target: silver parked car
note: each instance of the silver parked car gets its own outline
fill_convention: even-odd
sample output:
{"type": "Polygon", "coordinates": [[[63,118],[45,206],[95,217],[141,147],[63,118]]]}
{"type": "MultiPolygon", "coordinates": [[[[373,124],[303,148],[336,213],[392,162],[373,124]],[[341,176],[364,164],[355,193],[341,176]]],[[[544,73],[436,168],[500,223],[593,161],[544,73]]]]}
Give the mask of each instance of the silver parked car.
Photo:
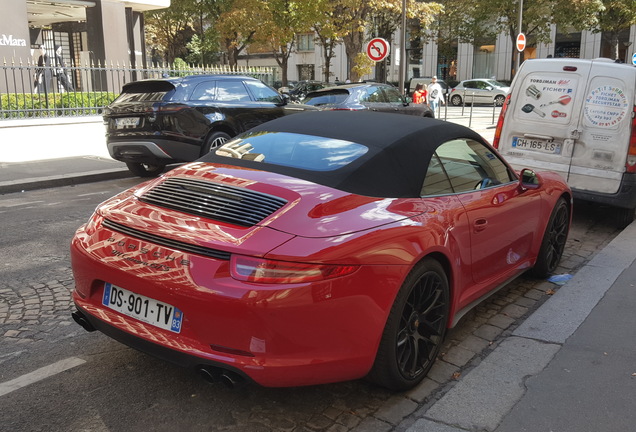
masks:
{"type": "Polygon", "coordinates": [[[477,104],[494,104],[497,106],[502,106],[507,94],[509,93],[510,87],[493,79],[473,79],[462,81],[452,89],[449,98],[450,103],[455,106],[474,103],[477,104]]]}

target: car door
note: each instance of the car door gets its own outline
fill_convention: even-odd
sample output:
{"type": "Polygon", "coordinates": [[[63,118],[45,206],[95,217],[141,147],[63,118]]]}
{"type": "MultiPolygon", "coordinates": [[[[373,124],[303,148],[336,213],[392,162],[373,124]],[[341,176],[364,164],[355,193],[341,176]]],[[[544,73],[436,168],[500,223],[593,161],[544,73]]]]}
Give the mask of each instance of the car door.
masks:
{"type": "Polygon", "coordinates": [[[529,257],[535,236],[539,235],[540,195],[534,191],[520,191],[517,177],[490,147],[482,143],[469,139],[457,139],[445,143],[438,148],[435,153],[451,183],[452,188],[465,210],[470,228],[470,241],[471,273],[476,286],[464,294],[472,299],[480,297],[494,283],[512,276],[529,257]]]}
{"type": "Polygon", "coordinates": [[[388,111],[389,108],[386,102],[384,94],[380,86],[370,86],[363,89],[359,97],[359,103],[365,107],[369,110],[374,111],[382,111],[380,112],[388,111]]]}
{"type": "Polygon", "coordinates": [[[585,93],[582,114],[579,118],[578,135],[574,140],[569,173],[567,180],[569,185],[575,189],[610,194],[615,194],[620,190],[626,165],[630,138],[634,132],[631,127],[635,96],[635,83],[633,67],[626,70],[623,66],[601,61],[594,61],[585,93]]]}
{"type": "Polygon", "coordinates": [[[529,62],[523,65],[515,81],[502,130],[499,145],[503,155],[516,168],[529,167],[557,172],[567,181],[569,176],[570,164],[580,132],[580,114],[583,108],[586,87],[590,71],[590,65],[574,59],[551,59],[545,62],[529,62]]]}
{"type": "Polygon", "coordinates": [[[280,94],[266,85],[259,81],[253,80],[248,80],[244,82],[251,94],[253,99],[260,105],[259,115],[262,122],[272,120],[278,118],[287,114],[285,107],[286,103],[280,94]]]}
{"type": "Polygon", "coordinates": [[[387,86],[383,88],[384,94],[386,100],[388,105],[386,109],[387,112],[392,112],[397,113],[408,114],[406,107],[405,100],[398,90],[398,89],[391,86],[387,86]]]}
{"type": "Polygon", "coordinates": [[[218,80],[214,106],[216,112],[220,113],[224,120],[230,124],[237,134],[256,126],[268,120],[268,114],[260,102],[254,100],[248,91],[243,81],[239,79],[232,79],[228,80],[218,80]]]}

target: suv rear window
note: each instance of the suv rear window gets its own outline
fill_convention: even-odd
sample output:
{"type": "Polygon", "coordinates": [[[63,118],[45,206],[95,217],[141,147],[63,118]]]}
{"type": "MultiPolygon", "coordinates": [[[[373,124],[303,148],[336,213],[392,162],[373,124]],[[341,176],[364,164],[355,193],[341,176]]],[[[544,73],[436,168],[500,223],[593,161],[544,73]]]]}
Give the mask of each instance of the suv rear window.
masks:
{"type": "Polygon", "coordinates": [[[349,96],[349,92],[345,90],[332,90],[327,92],[322,92],[315,94],[310,93],[303,101],[304,104],[316,106],[335,104],[339,104],[344,102],[349,96]]]}
{"type": "Polygon", "coordinates": [[[122,92],[115,102],[153,102],[163,100],[167,93],[168,93],[175,89],[174,85],[167,81],[141,81],[130,83],[124,86],[122,92]]]}

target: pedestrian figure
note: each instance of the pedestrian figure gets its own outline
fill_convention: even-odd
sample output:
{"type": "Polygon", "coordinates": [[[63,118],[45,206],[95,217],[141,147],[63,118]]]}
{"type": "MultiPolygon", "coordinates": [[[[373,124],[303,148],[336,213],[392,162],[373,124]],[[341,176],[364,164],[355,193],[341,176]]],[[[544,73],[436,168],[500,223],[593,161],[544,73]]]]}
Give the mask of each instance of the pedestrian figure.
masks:
{"type": "Polygon", "coordinates": [[[48,93],[51,83],[52,78],[51,65],[51,59],[47,52],[46,48],[43,44],[39,46],[40,54],[37,65],[39,67],[36,69],[34,83],[34,93],[48,93]]]}
{"type": "Polygon", "coordinates": [[[427,91],[422,84],[417,84],[415,90],[413,94],[413,98],[412,100],[414,104],[422,104],[426,103],[427,91]]]}
{"type": "Polygon", "coordinates": [[[57,78],[60,91],[64,90],[68,92],[69,91],[74,91],[74,88],[67,75],[65,69],[65,63],[63,59],[62,51],[62,47],[56,44],[55,49],[55,73],[57,78]]]}
{"type": "Polygon", "coordinates": [[[442,92],[442,87],[437,81],[437,77],[433,75],[431,82],[428,87],[428,93],[427,97],[429,106],[433,112],[434,116],[437,117],[437,111],[440,103],[445,104],[442,92]]]}

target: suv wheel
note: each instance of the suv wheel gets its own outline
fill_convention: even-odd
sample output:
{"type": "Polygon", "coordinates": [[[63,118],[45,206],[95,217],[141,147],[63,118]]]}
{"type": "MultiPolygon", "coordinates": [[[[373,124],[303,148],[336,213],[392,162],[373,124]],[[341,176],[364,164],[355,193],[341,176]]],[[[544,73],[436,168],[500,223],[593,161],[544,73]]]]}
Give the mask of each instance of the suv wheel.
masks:
{"type": "Polygon", "coordinates": [[[155,177],[159,175],[164,171],[165,165],[159,164],[154,164],[132,163],[126,163],[127,167],[131,173],[137,176],[142,177],[155,177]]]}
{"type": "Polygon", "coordinates": [[[221,131],[216,131],[211,134],[207,139],[203,148],[202,156],[226,143],[231,138],[229,134],[221,131]]]}

